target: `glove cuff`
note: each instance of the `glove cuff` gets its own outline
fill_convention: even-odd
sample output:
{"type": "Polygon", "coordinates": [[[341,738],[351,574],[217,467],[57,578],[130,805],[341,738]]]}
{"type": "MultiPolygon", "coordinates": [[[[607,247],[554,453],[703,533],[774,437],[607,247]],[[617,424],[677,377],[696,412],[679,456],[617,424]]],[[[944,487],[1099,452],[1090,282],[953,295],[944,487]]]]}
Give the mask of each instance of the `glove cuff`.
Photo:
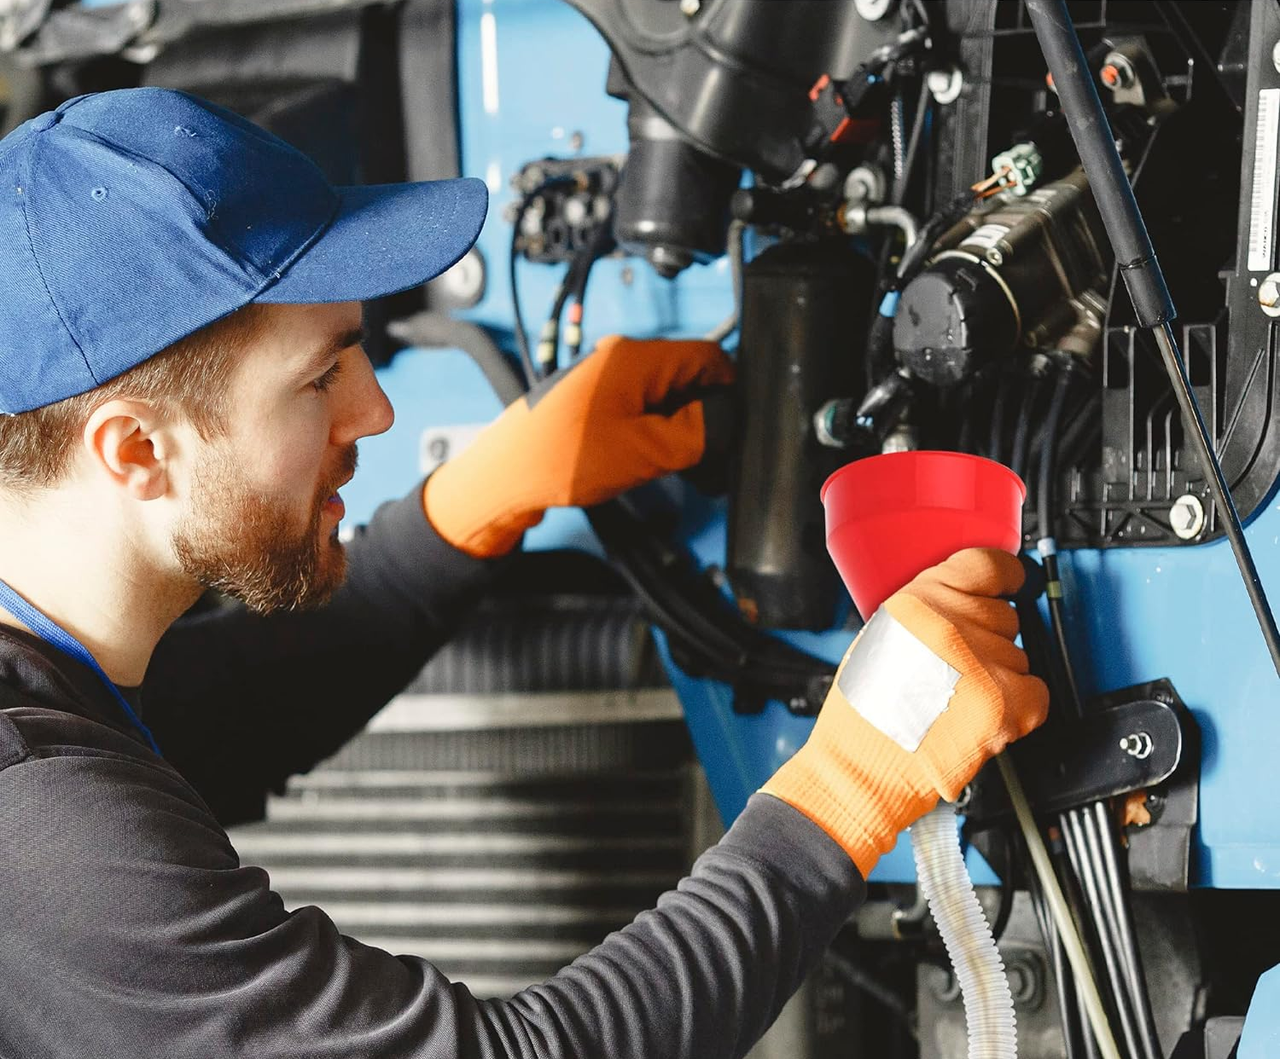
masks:
{"type": "Polygon", "coordinates": [[[905,752],[856,713],[841,697],[839,702],[829,699],[823,711],[840,710],[843,714],[835,732],[825,732],[818,726],[806,743],[760,790],[787,802],[819,826],[845,850],[865,879],[882,855],[893,848],[901,831],[936,803],[937,791],[922,792],[925,785],[910,775],[912,766],[905,752]]]}
{"type": "Polygon", "coordinates": [[[458,473],[459,466],[446,463],[429,477],[423,487],[422,504],[427,519],[440,537],[459,550],[472,557],[482,559],[496,558],[507,554],[517,547],[524,533],[542,520],[545,511],[508,512],[495,517],[479,505],[466,502],[466,495],[474,488],[487,488],[485,481],[464,483],[458,473]]]}

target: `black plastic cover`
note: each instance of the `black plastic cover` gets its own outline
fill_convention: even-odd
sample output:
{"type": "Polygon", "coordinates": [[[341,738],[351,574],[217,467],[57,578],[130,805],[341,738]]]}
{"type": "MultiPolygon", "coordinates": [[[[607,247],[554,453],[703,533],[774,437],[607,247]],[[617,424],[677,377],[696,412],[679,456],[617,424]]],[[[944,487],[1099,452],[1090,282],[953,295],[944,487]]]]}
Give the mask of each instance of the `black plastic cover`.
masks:
{"type": "Polygon", "coordinates": [[[1010,351],[1018,338],[1017,323],[1007,295],[981,264],[958,258],[943,258],[911,282],[903,292],[894,321],[894,346],[899,363],[922,381],[944,388],[969,378],[987,364],[1010,351]]]}

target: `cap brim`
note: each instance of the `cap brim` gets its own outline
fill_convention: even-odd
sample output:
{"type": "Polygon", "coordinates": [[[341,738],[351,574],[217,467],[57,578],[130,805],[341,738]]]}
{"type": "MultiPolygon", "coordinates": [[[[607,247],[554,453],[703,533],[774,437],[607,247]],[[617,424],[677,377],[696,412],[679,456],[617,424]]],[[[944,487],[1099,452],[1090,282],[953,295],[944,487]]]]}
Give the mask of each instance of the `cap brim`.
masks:
{"type": "Polygon", "coordinates": [[[428,182],[339,188],[340,205],[332,222],[305,251],[300,254],[275,282],[269,285],[253,300],[264,303],[322,303],[369,300],[406,290],[438,276],[460,260],[477,239],[487,214],[488,192],[484,182],[473,177],[428,182]]]}

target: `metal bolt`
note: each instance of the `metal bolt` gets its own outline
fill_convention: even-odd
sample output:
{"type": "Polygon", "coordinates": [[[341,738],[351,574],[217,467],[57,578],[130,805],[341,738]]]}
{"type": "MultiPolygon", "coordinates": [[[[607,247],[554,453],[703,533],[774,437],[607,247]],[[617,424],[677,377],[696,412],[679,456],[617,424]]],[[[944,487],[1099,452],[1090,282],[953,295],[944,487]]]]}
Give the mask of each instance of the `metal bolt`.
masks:
{"type": "Polygon", "coordinates": [[[886,192],[886,180],[882,171],[873,166],[864,164],[857,167],[846,177],[843,189],[845,200],[851,205],[875,205],[883,202],[886,192]]]}
{"type": "Polygon", "coordinates": [[[895,0],[855,0],[855,10],[866,21],[873,22],[881,20],[893,9],[895,0]]]}
{"type": "Polygon", "coordinates": [[[955,66],[950,66],[934,70],[928,74],[926,84],[938,105],[948,105],[958,99],[963,88],[964,82],[961,70],[955,66]]]}
{"type": "Polygon", "coordinates": [[[687,17],[691,18],[698,14],[701,4],[701,0],[680,0],[680,11],[687,17]]]}
{"type": "Polygon", "coordinates": [[[1107,55],[1099,76],[1105,86],[1113,91],[1128,89],[1136,82],[1136,73],[1128,58],[1117,52],[1112,52],[1107,55]]]}
{"type": "Polygon", "coordinates": [[[1042,985],[1042,971],[1039,962],[1029,955],[1016,953],[1006,957],[1006,975],[1012,999],[1021,1008],[1038,1008],[1043,994],[1042,985]]]}
{"type": "Polygon", "coordinates": [[[1258,301],[1260,306],[1265,314],[1272,317],[1280,317],[1280,273],[1272,273],[1263,279],[1258,287],[1258,301]]]}
{"type": "Polygon", "coordinates": [[[985,255],[988,262],[995,266],[999,266],[1003,264],[1004,258],[1002,252],[997,248],[990,248],[985,255]]]}
{"type": "Polygon", "coordinates": [[[1125,736],[1120,741],[1119,746],[1130,756],[1143,761],[1152,754],[1154,747],[1153,740],[1149,734],[1143,731],[1139,731],[1125,736]]]}
{"type": "Polygon", "coordinates": [[[947,968],[934,966],[928,973],[928,985],[935,998],[942,1003],[953,1003],[959,1000],[961,993],[959,983],[955,977],[947,968]]]}
{"type": "Polygon", "coordinates": [[[1205,523],[1205,512],[1201,500],[1193,494],[1185,494],[1177,499],[1172,506],[1169,513],[1170,526],[1177,537],[1184,540],[1190,540],[1196,537],[1203,531],[1205,523]]]}
{"type": "Polygon", "coordinates": [[[448,439],[444,437],[435,437],[430,440],[427,447],[428,453],[432,459],[443,462],[447,459],[450,447],[448,439]]]}
{"type": "Polygon", "coordinates": [[[480,300],[484,293],[486,285],[486,266],[483,258],[479,251],[473,247],[467,254],[433,282],[439,287],[439,293],[452,304],[458,306],[472,306],[480,300]]]}

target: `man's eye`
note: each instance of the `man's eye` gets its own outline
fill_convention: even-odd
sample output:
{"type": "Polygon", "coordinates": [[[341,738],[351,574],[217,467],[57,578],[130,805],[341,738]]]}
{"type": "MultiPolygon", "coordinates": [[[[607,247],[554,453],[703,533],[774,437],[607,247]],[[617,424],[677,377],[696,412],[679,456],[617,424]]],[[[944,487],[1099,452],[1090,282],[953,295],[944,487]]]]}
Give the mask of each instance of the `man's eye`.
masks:
{"type": "Polygon", "coordinates": [[[324,374],[313,380],[312,385],[315,390],[319,392],[325,392],[330,388],[340,373],[341,369],[341,362],[337,361],[324,374]]]}

